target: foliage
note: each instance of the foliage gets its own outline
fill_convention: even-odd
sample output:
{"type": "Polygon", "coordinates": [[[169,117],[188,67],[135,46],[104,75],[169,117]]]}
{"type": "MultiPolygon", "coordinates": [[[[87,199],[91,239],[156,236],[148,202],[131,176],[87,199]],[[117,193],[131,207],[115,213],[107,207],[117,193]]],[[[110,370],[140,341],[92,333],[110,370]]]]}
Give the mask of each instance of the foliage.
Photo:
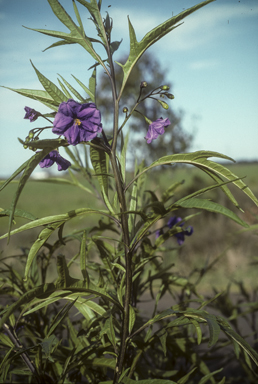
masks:
{"type": "MultiPolygon", "coordinates": [[[[55,15],[69,29],[70,33],[37,29],[35,31],[61,39],[48,48],[77,43],[93,57],[95,64],[88,86],[76,80],[89,97],[85,99],[63,78],[59,79],[60,89],[32,65],[44,90],[11,89],[16,92],[45,104],[52,110],[46,116],[27,107],[26,116],[32,123],[44,118],[52,125],[33,129],[21,144],[35,152],[0,188],[5,188],[21,173],[17,189],[10,207],[1,210],[1,216],[9,216],[9,229],[0,239],[4,239],[29,229],[40,228],[37,238],[30,247],[15,257],[23,263],[22,270],[11,267],[8,258],[2,260],[1,294],[5,296],[7,304],[0,313],[0,324],[3,329],[0,339],[4,354],[1,364],[1,382],[73,383],[132,383],[137,382],[154,384],[177,383],[226,383],[222,368],[213,369],[213,361],[217,359],[217,351],[227,348],[228,342],[220,338],[221,330],[234,346],[235,357],[240,360],[250,383],[254,383],[257,378],[255,371],[258,361],[258,354],[237,331],[238,316],[246,316],[246,310],[238,309],[229,313],[235,329],[224,318],[205,309],[218,301],[220,311],[224,314],[223,300],[229,302],[229,293],[216,293],[214,297],[207,299],[198,294],[196,287],[188,278],[177,275],[171,269],[173,265],[164,265],[161,253],[166,250],[165,241],[179,238],[181,244],[188,229],[188,222],[202,210],[222,215],[247,229],[249,225],[231,209],[204,197],[203,194],[219,188],[237,209],[241,209],[228,184],[232,184],[258,206],[258,200],[245,183],[227,167],[209,159],[214,158],[232,160],[228,156],[210,151],[166,155],[155,160],[149,165],[135,161],[134,175],[128,180],[126,155],[130,137],[122,131],[140,104],[153,97],[166,111],[169,105],[161,99],[173,100],[167,85],[162,84],[143,97],[144,81],[139,85],[139,95],[133,106],[126,110],[123,123],[118,125],[119,105],[129,77],[135,65],[147,49],[176,27],[182,19],[212,1],[207,0],[169,19],[149,32],[138,43],[133,26],[129,19],[130,51],[125,63],[119,63],[123,73],[123,79],[118,90],[112,52],[119,48],[119,42],[111,42],[113,22],[107,13],[104,20],[100,14],[102,2],[78,0],[89,12],[98,35],[97,40],[86,35],[75,1],[73,2],[77,25],[57,0],[48,0],[55,15]],[[56,178],[51,182],[71,184],[85,191],[86,196],[93,194],[103,204],[101,208],[89,206],[73,209],[64,213],[38,218],[16,206],[30,176],[37,165],[49,166],[50,153],[63,146],[71,161],[69,171],[72,181],[56,178]],[[173,182],[161,196],[145,187],[146,176],[154,169],[175,164],[186,164],[196,167],[212,179],[213,184],[179,197],[175,192],[181,183],[173,182]],[[113,104],[113,131],[109,138],[96,107],[96,70],[101,65],[110,81],[113,104]],[[65,138],[41,140],[39,136],[46,129],[58,130],[65,138]],[[141,304],[147,294],[151,295],[153,306],[148,318],[141,312],[141,304]],[[176,298],[176,304],[164,310],[158,310],[159,300],[166,295],[176,298]],[[68,259],[61,253],[63,248],[74,242],[80,244],[77,252],[73,246],[68,259]],[[84,221],[82,227],[67,231],[67,225],[80,218],[84,221]],[[87,227],[87,218],[90,214],[99,218],[98,224],[87,227]],[[95,48],[100,44],[106,49],[107,59],[102,59],[95,48]],[[25,224],[12,230],[16,216],[27,220],[25,224]],[[49,268],[56,261],[57,278],[50,277],[49,268]],[[169,219],[169,225],[164,224],[157,235],[155,224],[169,219]],[[195,213],[181,215],[189,209],[195,213]],[[78,151],[78,142],[84,152],[78,151]],[[86,180],[87,186],[81,180],[81,176],[86,180]],[[178,217],[171,221],[170,216],[178,217]],[[118,151],[118,140],[121,144],[118,151]]],[[[249,303],[248,313],[253,314],[258,304],[247,296],[249,303]]],[[[230,353],[220,365],[228,364],[233,357],[230,353]]],[[[153,123],[148,116],[142,116],[151,129],[153,123]]],[[[256,325],[254,321],[251,326],[257,337],[256,325]]],[[[61,169],[69,163],[62,159],[61,169]]],[[[205,274],[200,270],[200,278],[205,274]]],[[[159,135],[167,133],[160,130],[159,135]]],[[[60,160],[55,151],[55,158],[60,160]]]]}

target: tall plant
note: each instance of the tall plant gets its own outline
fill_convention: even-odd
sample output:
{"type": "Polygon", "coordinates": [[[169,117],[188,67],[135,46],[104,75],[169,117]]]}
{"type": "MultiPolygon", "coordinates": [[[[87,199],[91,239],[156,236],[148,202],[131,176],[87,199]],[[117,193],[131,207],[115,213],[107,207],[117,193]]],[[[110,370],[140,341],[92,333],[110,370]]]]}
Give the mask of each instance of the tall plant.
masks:
{"type": "MultiPolygon", "coordinates": [[[[119,48],[120,42],[111,40],[113,21],[108,14],[101,16],[101,0],[77,0],[90,14],[90,19],[97,31],[97,39],[86,34],[75,0],[73,4],[77,24],[67,13],[58,0],[48,0],[54,14],[69,29],[70,33],[38,29],[33,30],[60,39],[48,48],[77,43],[92,56],[94,69],[87,86],[74,76],[77,83],[87,95],[86,99],[62,77],[58,78],[59,88],[32,65],[44,90],[10,89],[22,95],[40,102],[51,109],[51,113],[45,114],[26,106],[26,116],[31,122],[47,120],[48,125],[31,129],[25,140],[19,139],[23,146],[35,152],[2,186],[1,190],[21,173],[17,189],[10,208],[2,211],[1,216],[9,215],[9,229],[2,239],[26,230],[43,227],[26,256],[24,280],[16,275],[20,286],[16,293],[17,300],[1,312],[1,326],[6,330],[2,343],[11,347],[1,363],[3,381],[23,374],[12,366],[15,359],[22,357],[28,369],[29,381],[62,383],[82,382],[95,383],[154,383],[186,383],[199,367],[200,384],[212,379],[217,372],[210,372],[207,366],[191,354],[191,363],[184,374],[177,367],[173,351],[177,354],[180,340],[177,327],[195,327],[198,345],[202,340],[202,325],[208,325],[210,347],[216,343],[221,329],[232,341],[239,352],[239,347],[258,365],[258,354],[230,326],[226,320],[208,313],[203,308],[207,303],[201,302],[198,310],[179,304],[157,314],[158,301],[166,293],[171,293],[174,284],[181,285],[185,291],[193,289],[186,280],[180,280],[163,265],[159,258],[164,242],[173,236],[180,246],[193,232],[193,228],[185,225],[193,215],[182,218],[176,214],[188,208],[209,211],[224,215],[242,226],[248,226],[234,212],[202,196],[205,192],[220,187],[236,207],[240,208],[227,183],[231,183],[239,188],[258,206],[258,201],[246,184],[223,165],[210,160],[211,156],[232,161],[228,156],[213,151],[201,151],[163,156],[148,166],[135,162],[134,175],[128,180],[126,153],[130,139],[129,134],[124,137],[123,130],[135,113],[141,113],[141,105],[149,98],[166,111],[174,97],[167,86],[162,84],[142,95],[142,90],[149,87],[144,80],[138,85],[139,95],[131,109],[120,105],[121,96],[133,68],[147,49],[178,26],[184,18],[214,0],[207,0],[170,18],[150,31],[138,43],[135,31],[129,18],[130,51],[126,63],[118,63],[124,72],[121,87],[117,88],[113,54],[119,48]],[[59,172],[68,169],[71,179],[52,179],[55,183],[71,184],[85,191],[85,207],[65,213],[36,219],[28,213],[17,208],[17,203],[25,185],[37,165],[47,169],[56,162],[59,172]],[[179,183],[172,183],[160,198],[152,191],[145,191],[144,183],[146,174],[156,167],[173,164],[191,164],[213,178],[214,184],[178,199],[174,193],[179,183]],[[110,97],[113,101],[113,130],[102,125],[100,112],[96,104],[96,71],[100,65],[110,80],[110,97]],[[85,227],[64,235],[65,225],[75,218],[96,215],[106,219],[92,228],[85,227]],[[149,290],[155,299],[153,314],[147,321],[139,311],[140,298],[149,290]],[[68,264],[64,256],[57,253],[59,249],[74,239],[80,242],[79,252],[72,256],[68,264]],[[55,254],[57,258],[58,279],[50,283],[46,283],[46,269],[55,254]],[[66,316],[73,305],[85,317],[81,326],[66,316]],[[18,324],[27,318],[25,324],[27,346],[22,344],[16,334],[18,324]],[[87,194],[93,194],[102,201],[103,209],[87,206],[87,194]],[[69,268],[78,258],[82,277],[70,277],[69,268]],[[12,231],[15,216],[21,216],[29,222],[12,231]],[[66,306],[53,312],[52,304],[66,299],[66,306]],[[62,322],[66,321],[67,339],[62,346],[62,322]],[[51,131],[49,140],[39,138],[44,129],[51,131]],[[99,46],[104,47],[107,56],[102,59],[97,51],[99,46]],[[122,106],[125,120],[119,125],[119,110],[122,106]],[[65,149],[70,161],[58,154],[61,147],[65,149]],[[162,220],[167,222],[155,233],[155,224],[162,220]],[[59,237],[51,244],[48,238],[56,232],[59,237]],[[37,260],[41,260],[41,277],[37,271],[37,260]],[[82,181],[80,174],[88,181],[87,187],[82,181]],[[40,316],[42,327],[37,323],[36,316],[40,316]],[[170,365],[169,358],[175,363],[174,367],[170,365]],[[85,151],[78,151],[77,144],[85,151]]],[[[142,135],[147,145],[169,131],[170,121],[165,116],[153,121],[142,114],[142,135]]],[[[191,335],[186,334],[184,343],[191,349],[191,335]]],[[[15,292],[14,281],[11,277],[9,284],[15,292]]]]}

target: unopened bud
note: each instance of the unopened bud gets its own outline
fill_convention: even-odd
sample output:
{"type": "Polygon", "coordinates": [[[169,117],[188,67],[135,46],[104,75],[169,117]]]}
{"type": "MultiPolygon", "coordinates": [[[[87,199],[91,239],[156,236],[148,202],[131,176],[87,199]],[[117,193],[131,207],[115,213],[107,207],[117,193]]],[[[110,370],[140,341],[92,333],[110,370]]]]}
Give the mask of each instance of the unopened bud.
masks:
{"type": "Polygon", "coordinates": [[[164,90],[168,91],[170,88],[169,86],[165,85],[161,86],[161,89],[164,90]]]}
{"type": "Polygon", "coordinates": [[[29,137],[31,139],[32,139],[34,135],[33,132],[29,132],[28,138],[29,137]]]}
{"type": "Polygon", "coordinates": [[[159,100],[157,100],[161,105],[163,108],[167,110],[169,107],[167,103],[163,101],[159,100]]]}
{"type": "Polygon", "coordinates": [[[174,99],[175,98],[174,95],[166,92],[165,95],[170,99],[174,99]]]}
{"type": "Polygon", "coordinates": [[[23,145],[24,149],[27,149],[29,147],[27,145],[23,145]]]}
{"type": "Polygon", "coordinates": [[[123,108],[123,113],[127,113],[128,112],[128,108],[126,107],[123,108]]]}
{"type": "Polygon", "coordinates": [[[146,81],[142,81],[140,85],[140,88],[146,88],[148,85],[146,81]]]}

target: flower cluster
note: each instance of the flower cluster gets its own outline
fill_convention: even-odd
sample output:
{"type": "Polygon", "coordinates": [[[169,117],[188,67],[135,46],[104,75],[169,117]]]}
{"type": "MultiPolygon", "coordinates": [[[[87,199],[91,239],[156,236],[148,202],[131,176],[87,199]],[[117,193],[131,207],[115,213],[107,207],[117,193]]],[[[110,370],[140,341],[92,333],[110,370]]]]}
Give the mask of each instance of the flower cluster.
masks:
{"type": "MultiPolygon", "coordinates": [[[[185,239],[185,235],[187,236],[191,236],[193,232],[193,227],[191,226],[189,226],[181,232],[174,234],[174,235],[177,239],[178,244],[181,245],[183,244],[185,239]]],[[[168,226],[170,230],[171,229],[179,223],[180,223],[179,226],[183,228],[184,222],[182,222],[182,218],[181,217],[173,216],[168,220],[167,225],[168,226]]],[[[158,230],[156,233],[156,238],[158,238],[163,232],[162,230],[158,230]]]]}
{"type": "MultiPolygon", "coordinates": [[[[81,104],[71,99],[66,102],[62,102],[59,106],[58,111],[55,116],[53,124],[52,132],[59,135],[63,135],[67,140],[68,144],[73,145],[93,140],[102,131],[101,116],[100,112],[94,103],[85,103],[81,104]]],[[[159,135],[164,134],[166,127],[171,124],[168,118],[164,119],[161,117],[150,124],[145,138],[149,144],[159,136],[159,135]]],[[[38,164],[43,168],[52,166],[55,161],[58,165],[58,170],[66,170],[71,164],[71,163],[59,155],[58,150],[53,150],[38,164]]],[[[26,114],[24,118],[29,119],[31,123],[36,120],[41,114],[30,107],[25,107],[26,114]]]]}
{"type": "Polygon", "coordinates": [[[71,166],[71,163],[67,160],[61,156],[57,150],[53,150],[42,160],[41,160],[39,164],[41,168],[47,168],[51,167],[54,163],[57,163],[58,167],[58,171],[67,170],[68,167],[71,166]]]}
{"type": "MultiPolygon", "coordinates": [[[[100,112],[94,103],[87,103],[81,104],[70,98],[67,102],[63,102],[60,104],[54,120],[52,132],[59,135],[64,135],[66,138],[68,143],[75,146],[81,142],[89,141],[93,139],[102,131],[101,116],[100,112]]],[[[47,168],[56,163],[58,164],[58,171],[65,170],[72,164],[69,161],[60,156],[57,150],[52,150],[39,164],[41,168],[47,168]]],[[[26,114],[24,118],[29,119],[31,123],[36,120],[40,115],[40,113],[29,107],[25,107],[26,114]]]]}
{"type": "Polygon", "coordinates": [[[69,144],[76,145],[80,143],[80,142],[89,141],[95,138],[102,130],[101,118],[100,111],[96,107],[95,103],[87,103],[81,104],[77,102],[70,98],[67,102],[62,102],[59,106],[59,108],[54,120],[52,132],[56,134],[65,136],[69,144]]]}

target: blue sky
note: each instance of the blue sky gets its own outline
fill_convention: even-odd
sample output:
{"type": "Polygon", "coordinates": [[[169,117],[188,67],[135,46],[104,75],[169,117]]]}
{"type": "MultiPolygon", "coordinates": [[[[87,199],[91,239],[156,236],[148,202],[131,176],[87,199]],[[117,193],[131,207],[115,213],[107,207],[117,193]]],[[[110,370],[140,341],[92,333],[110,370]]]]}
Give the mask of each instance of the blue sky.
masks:
{"type": "MultiPolygon", "coordinates": [[[[169,105],[176,111],[185,111],[184,126],[187,131],[192,132],[194,124],[195,140],[191,150],[212,150],[226,154],[237,160],[258,160],[257,146],[258,132],[258,42],[258,0],[217,0],[194,13],[185,19],[183,24],[153,46],[150,51],[157,56],[167,72],[167,79],[172,82],[175,98],[169,105]]],[[[56,40],[21,27],[49,29],[67,32],[66,28],[53,15],[47,0],[0,0],[0,29],[1,33],[0,48],[0,85],[16,88],[42,89],[29,60],[31,60],[40,72],[57,84],[57,73],[61,74],[66,80],[75,85],[71,76],[73,74],[86,84],[91,73],[87,70],[93,63],[91,57],[79,47],[73,46],[60,47],[41,52],[56,40]]],[[[103,0],[103,18],[107,10],[114,21],[113,40],[124,39],[115,59],[128,52],[129,47],[127,15],[129,15],[139,41],[147,32],[170,17],[199,2],[192,0],[162,0],[162,2],[151,0],[103,0]]],[[[47,108],[38,103],[0,87],[1,112],[0,116],[1,132],[0,176],[6,177],[16,170],[18,166],[32,155],[32,151],[26,150],[18,142],[17,137],[25,138],[29,129],[42,125],[38,119],[35,124],[23,119],[25,104],[46,113],[47,108]]],[[[96,34],[84,8],[79,5],[87,35],[96,34]]],[[[61,3],[73,17],[72,0],[62,0],[61,3]]],[[[165,110],[161,113],[165,119],[165,110]]]]}

